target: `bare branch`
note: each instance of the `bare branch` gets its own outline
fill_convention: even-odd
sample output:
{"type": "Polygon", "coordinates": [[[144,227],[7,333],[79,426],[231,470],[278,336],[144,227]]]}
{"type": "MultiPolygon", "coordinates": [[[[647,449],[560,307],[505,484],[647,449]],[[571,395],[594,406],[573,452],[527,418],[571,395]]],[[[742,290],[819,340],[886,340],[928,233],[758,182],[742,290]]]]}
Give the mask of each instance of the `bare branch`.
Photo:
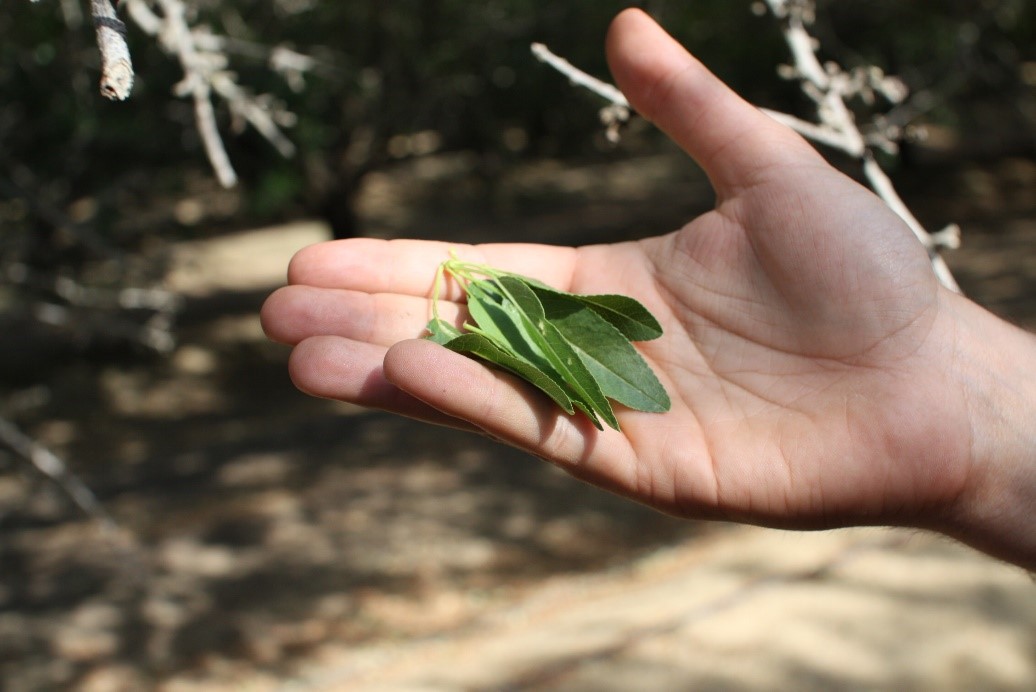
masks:
{"type": "MultiPolygon", "coordinates": [[[[268,95],[255,96],[239,85],[235,75],[227,69],[231,52],[267,59],[271,70],[282,76],[292,90],[299,91],[304,87],[304,74],[316,68],[316,60],[283,46],[268,47],[216,34],[203,26],[192,26],[188,20],[185,0],[122,0],[131,19],[147,34],[157,39],[162,48],[178,58],[185,76],[173,90],[181,97],[193,99],[196,124],[206,154],[221,184],[226,187],[235,186],[237,178],[220,134],[212,98],[218,95],[238,120],[252,126],[284,157],[293,156],[296,146],[282,133],[282,128],[293,125],[297,118],[280,103],[268,95]]],[[[126,39],[126,27],[115,12],[120,0],[89,0],[101,58],[100,92],[111,100],[125,100],[130,94],[134,80],[134,71],[126,39]]],[[[78,21],[76,0],[62,0],[62,7],[70,24],[78,21]]]]}
{"type": "Polygon", "coordinates": [[[855,142],[851,141],[840,133],[830,128],[803,120],[791,115],[769,109],[762,108],[761,111],[782,124],[794,130],[808,139],[844,151],[849,151],[855,146],[855,142]]]}
{"type": "Polygon", "coordinates": [[[0,417],[0,444],[7,447],[30,464],[34,469],[56,485],[87,515],[100,522],[105,529],[112,530],[117,526],[100,504],[96,497],[82,481],[68,470],[62,459],[45,446],[26,434],[4,417],[0,417]]]}
{"type": "Polygon", "coordinates": [[[126,26],[117,16],[115,10],[108,0],[91,0],[91,10],[101,57],[101,69],[100,92],[106,97],[112,100],[124,100],[129,96],[134,80],[134,72],[126,38],[126,26]]]}
{"type": "Polygon", "coordinates": [[[785,78],[798,80],[803,92],[816,103],[819,124],[807,123],[786,115],[768,112],[772,117],[788,125],[806,137],[839,149],[860,160],[864,174],[873,190],[894,211],[899,215],[927,250],[935,273],[943,285],[955,291],[961,291],[940,253],[944,249],[959,247],[961,230],[953,223],[936,234],[928,233],[899,196],[889,178],[875,160],[872,147],[894,153],[899,129],[877,118],[875,132],[865,138],[846,102],[850,96],[860,96],[870,104],[876,91],[892,102],[901,102],[907,96],[906,87],[900,80],[887,76],[877,67],[869,67],[847,72],[835,63],[821,64],[817,56],[818,43],[808,32],[807,26],[815,20],[815,3],[811,0],[765,0],[772,12],[780,21],[785,40],[794,58],[794,65],[779,71],[785,78]]]}
{"type": "Polygon", "coordinates": [[[206,154],[221,184],[228,188],[236,184],[237,177],[219,131],[213,97],[219,97],[229,108],[234,116],[253,127],[285,157],[295,154],[295,146],[283,133],[281,128],[293,124],[295,116],[270,97],[253,95],[237,83],[235,75],[227,70],[229,59],[227,54],[232,49],[254,56],[264,51],[269,55],[271,67],[284,74],[293,88],[298,87],[301,74],[315,65],[315,61],[285,48],[266,49],[252,44],[248,45],[214,33],[206,27],[189,25],[183,0],[153,0],[162,13],[153,11],[147,0],[124,0],[130,17],[147,34],[157,38],[164,49],[178,58],[185,76],[174,89],[176,95],[193,99],[196,124],[206,154]]]}
{"type": "MultiPolygon", "coordinates": [[[[888,177],[876,162],[871,148],[879,148],[890,153],[896,152],[896,138],[901,130],[885,120],[875,117],[876,131],[864,136],[846,102],[847,97],[858,96],[870,103],[877,92],[896,104],[906,97],[906,87],[900,80],[886,75],[874,66],[846,72],[836,63],[821,64],[817,56],[817,41],[808,33],[807,26],[815,20],[815,8],[812,0],[765,0],[773,13],[780,20],[785,38],[794,59],[794,66],[782,66],[778,73],[785,78],[798,80],[803,91],[816,105],[819,123],[813,123],[777,111],[762,109],[767,115],[811,140],[842,151],[861,161],[864,173],[871,187],[882,200],[899,215],[927,250],[935,273],[943,285],[955,291],[961,291],[939,252],[960,246],[960,228],[953,223],[935,234],[926,231],[899,196],[888,177]]],[[[610,107],[629,117],[630,103],[618,89],[587,74],[539,43],[532,45],[533,55],[565,76],[574,84],[588,89],[611,103],[610,107]]],[[[609,122],[609,138],[618,135],[609,122]]]]}
{"type": "Polygon", "coordinates": [[[194,102],[196,123],[208,158],[219,181],[224,187],[229,188],[236,185],[238,178],[227,153],[218,129],[215,112],[210,97],[209,85],[200,79],[193,79],[189,82],[194,86],[190,89],[194,102]]]}
{"type": "Polygon", "coordinates": [[[119,338],[162,354],[169,354],[177,346],[171,327],[182,305],[181,296],[161,288],[129,287],[110,289],[88,287],[68,276],[55,276],[36,272],[24,263],[9,263],[0,269],[0,279],[12,285],[27,288],[29,295],[38,296],[32,306],[35,318],[40,322],[63,328],[83,337],[102,334],[109,338],[119,338]],[[154,313],[142,323],[126,316],[126,310],[145,310],[154,313]],[[64,303],[54,302],[50,296],[58,296],[64,303]]]}
{"type": "Polygon", "coordinates": [[[614,104],[630,108],[629,102],[619,89],[612,85],[596,78],[577,68],[568,61],[553,53],[543,43],[534,43],[531,47],[532,54],[542,62],[546,63],[565,76],[575,85],[583,87],[595,93],[614,104]]]}
{"type": "Polygon", "coordinates": [[[543,43],[535,43],[530,47],[534,56],[567,77],[573,84],[587,89],[611,103],[600,111],[601,122],[605,125],[608,141],[615,143],[619,141],[621,127],[629,121],[632,109],[628,101],[619,89],[588,74],[552,52],[543,43]]]}

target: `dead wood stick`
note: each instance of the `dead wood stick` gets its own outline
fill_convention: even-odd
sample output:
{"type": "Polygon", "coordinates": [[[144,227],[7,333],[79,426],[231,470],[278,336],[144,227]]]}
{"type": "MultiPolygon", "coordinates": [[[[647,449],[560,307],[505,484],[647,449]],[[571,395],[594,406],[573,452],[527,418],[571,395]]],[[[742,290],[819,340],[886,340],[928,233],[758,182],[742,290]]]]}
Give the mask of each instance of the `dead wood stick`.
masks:
{"type": "Polygon", "coordinates": [[[129,95],[133,85],[134,73],[129,50],[126,40],[126,26],[117,16],[114,8],[109,0],[91,0],[91,8],[101,60],[100,92],[110,100],[125,100],[129,95]]]}

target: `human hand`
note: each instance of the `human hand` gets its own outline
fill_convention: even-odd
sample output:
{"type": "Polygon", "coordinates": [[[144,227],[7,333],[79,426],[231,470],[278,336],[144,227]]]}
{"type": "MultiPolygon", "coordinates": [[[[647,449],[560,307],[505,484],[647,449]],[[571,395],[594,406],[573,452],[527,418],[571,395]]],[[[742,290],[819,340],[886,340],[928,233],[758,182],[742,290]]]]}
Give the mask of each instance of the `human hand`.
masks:
{"type": "MultiPolygon", "coordinates": [[[[899,218],[871,193],[832,168],[802,139],[739,98],[638,10],[618,16],[608,38],[609,59],[619,85],[639,112],[660,126],[705,169],[717,193],[716,208],[675,233],[636,242],[574,248],[513,244],[462,246],[437,242],[354,240],[325,243],[302,250],[291,262],[288,286],[271,296],[262,312],[269,337],[295,346],[289,365],[294,382],[304,391],[490,435],[557,464],[578,477],[677,515],[809,528],[861,523],[893,523],[943,528],[969,512],[962,508],[988,460],[976,438],[974,394],[957,372],[967,325],[983,324],[977,308],[939,286],[921,247],[899,218]],[[581,416],[567,416],[526,383],[418,338],[429,316],[429,297],[436,268],[452,248],[460,258],[531,276],[571,293],[625,293],[645,303],[666,329],[662,339],[637,345],[673,398],[672,411],[659,415],[616,409],[623,431],[597,430],[581,416]]],[[[455,301],[439,308],[442,317],[462,322],[466,314],[458,295],[445,296],[455,301]]]]}

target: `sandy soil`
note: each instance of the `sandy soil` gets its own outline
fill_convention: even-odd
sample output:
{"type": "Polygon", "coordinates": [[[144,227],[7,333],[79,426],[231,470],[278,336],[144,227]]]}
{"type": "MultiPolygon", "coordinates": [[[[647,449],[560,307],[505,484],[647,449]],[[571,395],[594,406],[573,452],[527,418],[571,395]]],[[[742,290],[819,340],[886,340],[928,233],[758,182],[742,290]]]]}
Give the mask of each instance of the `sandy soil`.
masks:
{"type": "MultiPolygon", "coordinates": [[[[587,487],[528,457],[484,440],[305,396],[293,390],[284,370],[286,350],[264,340],[255,312],[297,248],[326,238],[323,227],[302,223],[182,243],[176,247],[168,283],[187,297],[176,351],[168,360],[72,363],[50,382],[51,402],[29,430],[64,455],[104,503],[119,527],[108,534],[76,514],[54,489],[19,472],[0,474],[0,676],[6,689],[167,690],[771,689],[1036,689],[1036,587],[1025,574],[934,536],[875,529],[802,534],[677,521],[587,487]]],[[[371,179],[360,205],[371,235],[577,243],[633,237],[671,229],[710,204],[707,185],[683,159],[662,155],[635,160],[564,167],[547,163],[517,168],[493,185],[470,178],[464,157],[431,158],[371,179]]],[[[1036,329],[1036,164],[1014,159],[926,173],[922,182],[902,187],[913,209],[931,226],[955,220],[965,226],[966,247],[949,259],[966,292],[998,312],[1036,329]]]]}

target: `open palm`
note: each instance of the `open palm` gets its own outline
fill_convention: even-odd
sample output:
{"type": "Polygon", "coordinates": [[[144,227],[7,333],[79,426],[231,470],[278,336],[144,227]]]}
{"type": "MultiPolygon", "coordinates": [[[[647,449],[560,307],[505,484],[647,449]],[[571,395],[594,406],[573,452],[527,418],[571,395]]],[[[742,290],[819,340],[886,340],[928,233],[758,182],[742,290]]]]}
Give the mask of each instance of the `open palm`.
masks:
{"type": "MultiPolygon", "coordinates": [[[[880,200],[827,165],[803,140],[741,100],[642,14],[631,10],[617,18],[609,38],[609,55],[617,81],[640,112],[660,126],[705,168],[717,192],[717,207],[673,234],[636,242],[575,248],[513,244],[461,246],[436,242],[353,240],[321,244],[298,253],[289,270],[290,285],[274,294],[263,308],[264,325],[271,338],[295,345],[289,368],[302,390],[488,434],[556,463],[577,476],[676,514],[790,526],[814,527],[873,521],[911,523],[921,509],[952,502],[969,473],[966,400],[950,378],[953,365],[952,295],[939,286],[914,236],[880,200]],[[576,293],[623,293],[638,298],[662,321],[665,336],[638,346],[674,400],[669,414],[650,414],[616,408],[623,431],[597,430],[582,416],[567,416],[538,392],[517,379],[418,338],[427,320],[433,274],[452,248],[461,258],[532,276],[576,293]]],[[[464,307],[455,294],[441,314],[463,322],[464,307]]]]}

